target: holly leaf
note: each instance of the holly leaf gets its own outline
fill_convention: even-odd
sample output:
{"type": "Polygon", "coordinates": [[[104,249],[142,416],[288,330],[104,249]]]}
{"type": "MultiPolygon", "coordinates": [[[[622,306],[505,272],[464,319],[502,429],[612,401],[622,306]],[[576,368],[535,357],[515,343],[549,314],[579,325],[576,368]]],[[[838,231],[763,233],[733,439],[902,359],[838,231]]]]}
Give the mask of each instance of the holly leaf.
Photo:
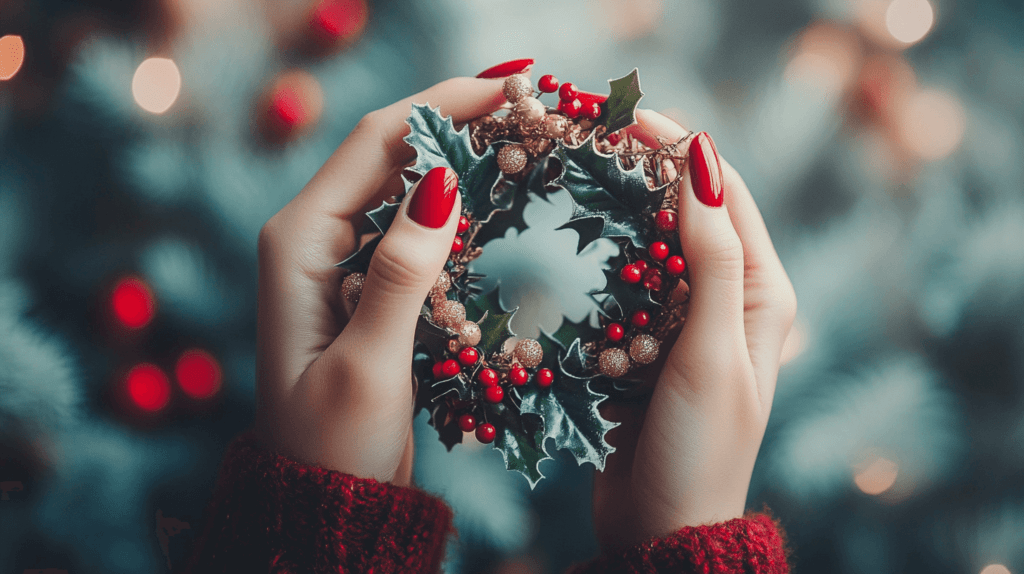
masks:
{"type": "MultiPolygon", "coordinates": [[[[435,167],[450,167],[459,177],[458,186],[462,196],[463,208],[473,213],[476,219],[487,222],[495,211],[506,210],[512,206],[513,196],[498,185],[501,173],[497,165],[495,148],[490,145],[481,157],[473,151],[468,125],[459,131],[455,130],[450,116],[442,118],[438,108],[431,109],[428,104],[413,104],[411,114],[407,120],[412,132],[403,139],[417,152],[416,163],[409,169],[422,176],[435,167]]],[[[413,184],[405,179],[407,192],[413,184]]]]}
{"type": "Polygon", "coordinates": [[[368,270],[369,264],[377,246],[380,242],[383,236],[379,236],[372,239],[359,248],[355,253],[336,265],[336,267],[341,267],[351,271],[364,273],[368,270]]]}
{"type": "Polygon", "coordinates": [[[539,462],[550,458],[544,447],[545,438],[542,421],[537,415],[518,413],[501,403],[494,411],[498,416],[493,422],[497,431],[493,448],[501,453],[507,469],[520,472],[527,480],[532,490],[544,476],[539,469],[539,462]]]}
{"type": "Polygon", "coordinates": [[[465,373],[461,373],[450,378],[434,382],[431,386],[432,401],[439,402],[446,395],[450,393],[455,393],[460,400],[467,401],[471,400],[473,392],[469,378],[465,373]]]}
{"type": "Polygon", "coordinates": [[[416,336],[416,341],[423,344],[429,351],[434,361],[438,360],[446,355],[447,348],[447,344],[451,336],[445,329],[432,323],[430,319],[430,314],[429,309],[424,308],[417,323],[416,336]]]}
{"type": "Polygon", "coordinates": [[[493,353],[500,352],[505,341],[510,337],[514,337],[515,335],[510,328],[511,321],[517,309],[513,309],[512,311],[507,313],[495,312],[496,313],[487,312],[483,319],[478,322],[481,332],[481,337],[480,342],[477,346],[483,356],[487,357],[493,353]]]}
{"type": "Polygon", "coordinates": [[[438,431],[439,439],[446,447],[449,452],[456,444],[460,444],[463,439],[463,431],[459,428],[456,420],[450,408],[446,402],[441,401],[431,406],[429,424],[438,431]]]}
{"type": "Polygon", "coordinates": [[[554,153],[562,165],[562,171],[553,183],[567,190],[573,200],[573,212],[569,221],[560,227],[574,229],[579,235],[578,253],[599,237],[628,238],[637,249],[646,249],[648,244],[647,230],[651,222],[651,215],[656,207],[660,207],[668,186],[663,185],[653,190],[648,188],[642,163],[629,170],[625,170],[615,154],[605,155],[597,151],[593,133],[577,148],[570,148],[560,141],[554,153]]]}
{"type": "Polygon", "coordinates": [[[609,134],[636,123],[635,111],[644,94],[641,89],[639,79],[638,69],[634,68],[630,73],[621,78],[609,81],[611,89],[608,99],[601,104],[601,114],[596,124],[605,126],[609,134]]]}
{"type": "Polygon", "coordinates": [[[366,213],[367,216],[382,234],[387,232],[394,220],[401,206],[401,202],[395,203],[382,202],[380,206],[366,213]]]}
{"type": "Polygon", "coordinates": [[[537,389],[523,398],[521,409],[523,414],[535,414],[543,420],[544,437],[554,439],[557,448],[570,450],[579,465],[589,461],[599,470],[604,470],[607,456],[616,449],[605,441],[606,432],[619,425],[601,418],[597,407],[608,396],[594,391],[589,386],[590,378],[576,375],[585,371],[585,361],[578,338],[571,344],[565,355],[559,362],[559,375],[551,387],[537,389]]]}
{"type": "MultiPolygon", "coordinates": [[[[628,284],[621,279],[617,271],[606,269],[602,271],[606,277],[606,286],[601,290],[590,293],[594,295],[607,294],[621,310],[621,317],[626,317],[629,313],[639,310],[650,310],[662,306],[651,298],[651,291],[640,284],[628,284]]],[[[600,305],[607,310],[609,301],[605,299],[600,305]]]]}
{"type": "Polygon", "coordinates": [[[474,297],[467,301],[465,305],[467,315],[467,319],[478,323],[483,320],[485,313],[502,313],[505,311],[500,301],[499,288],[500,290],[500,284],[486,294],[474,297]]]}

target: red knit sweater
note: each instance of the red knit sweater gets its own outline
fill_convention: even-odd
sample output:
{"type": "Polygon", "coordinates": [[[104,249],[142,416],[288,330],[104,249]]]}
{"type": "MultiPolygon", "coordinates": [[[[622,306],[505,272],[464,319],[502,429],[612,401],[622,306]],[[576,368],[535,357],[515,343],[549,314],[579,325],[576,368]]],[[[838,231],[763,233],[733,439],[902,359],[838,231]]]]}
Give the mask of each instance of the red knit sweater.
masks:
{"type": "MultiPolygon", "coordinates": [[[[248,432],[234,441],[227,452],[203,528],[186,571],[191,574],[270,572],[275,574],[336,573],[439,573],[447,536],[452,530],[452,512],[443,501],[416,489],[396,486],[299,463],[261,448],[248,432]]],[[[572,574],[635,573],[772,574],[788,573],[782,532],[772,519],[763,514],[755,514],[714,525],[684,528],[665,538],[655,539],[575,567],[572,574]]]]}

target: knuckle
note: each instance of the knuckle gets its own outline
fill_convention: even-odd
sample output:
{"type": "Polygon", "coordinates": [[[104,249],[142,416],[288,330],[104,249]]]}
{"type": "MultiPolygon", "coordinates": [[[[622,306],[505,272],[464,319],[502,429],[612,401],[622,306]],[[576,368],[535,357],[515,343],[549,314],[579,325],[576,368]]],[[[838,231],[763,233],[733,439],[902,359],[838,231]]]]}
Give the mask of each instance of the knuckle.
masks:
{"type": "Polygon", "coordinates": [[[394,242],[389,242],[386,237],[378,246],[371,260],[370,270],[389,288],[399,293],[413,293],[424,288],[425,283],[432,283],[429,276],[425,271],[429,259],[423,249],[413,245],[399,245],[394,242]]]}
{"type": "Polygon", "coordinates": [[[259,231],[257,239],[257,253],[260,261],[266,261],[277,251],[281,236],[279,215],[275,215],[266,222],[259,231]]]}
{"type": "Polygon", "coordinates": [[[742,245],[735,233],[720,232],[697,240],[693,246],[693,253],[694,263],[704,268],[705,272],[710,273],[723,279],[742,279],[744,272],[744,261],[742,245]]]}

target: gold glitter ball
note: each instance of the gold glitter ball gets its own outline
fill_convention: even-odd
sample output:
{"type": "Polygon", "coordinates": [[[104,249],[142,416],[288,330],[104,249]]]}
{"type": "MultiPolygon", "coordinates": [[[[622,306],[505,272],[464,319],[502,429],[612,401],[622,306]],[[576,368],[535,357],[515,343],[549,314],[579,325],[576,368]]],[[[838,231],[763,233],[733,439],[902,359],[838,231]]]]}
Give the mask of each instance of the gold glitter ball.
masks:
{"type": "Polygon", "coordinates": [[[539,342],[533,339],[525,338],[519,340],[516,344],[513,353],[514,358],[524,367],[529,368],[533,368],[540,364],[543,358],[543,350],[539,342]]]}
{"type": "Polygon", "coordinates": [[[476,346],[480,342],[482,335],[480,328],[475,322],[469,321],[464,321],[459,329],[459,342],[465,346],[476,346]]]}
{"type": "Polygon", "coordinates": [[[615,378],[623,376],[628,372],[630,365],[629,357],[625,351],[619,348],[608,348],[601,353],[598,360],[600,372],[607,376],[615,378]]]}
{"type": "Polygon", "coordinates": [[[553,115],[547,115],[544,121],[544,135],[549,138],[554,139],[561,139],[565,136],[568,126],[568,121],[564,116],[551,114],[553,115]]]}
{"type": "Polygon", "coordinates": [[[635,362],[645,365],[652,363],[658,356],[660,345],[660,341],[649,335],[645,334],[640,334],[633,339],[629,348],[629,355],[635,362]]]}
{"type": "Polygon", "coordinates": [[[507,101],[514,104],[528,97],[532,96],[533,92],[531,83],[526,77],[520,74],[516,74],[508,77],[504,82],[503,87],[503,92],[507,101]]]}
{"type": "Polygon", "coordinates": [[[498,165],[502,172],[508,174],[513,174],[522,171],[526,165],[527,161],[527,155],[520,145],[513,144],[507,144],[498,152],[497,159],[498,165]]]}
{"type": "Polygon", "coordinates": [[[444,300],[434,306],[432,315],[433,319],[436,324],[448,329],[454,330],[460,328],[466,317],[466,311],[464,306],[458,301],[444,300]]]}
{"type": "Polygon", "coordinates": [[[447,271],[442,270],[429,293],[431,299],[439,297],[444,298],[451,287],[452,284],[450,276],[447,271]]]}
{"type": "Polygon", "coordinates": [[[361,295],[366,275],[359,273],[352,273],[345,277],[342,284],[342,293],[346,300],[354,304],[358,304],[361,295]]]}
{"type": "Polygon", "coordinates": [[[524,125],[529,126],[534,125],[543,120],[546,115],[546,108],[538,99],[531,97],[525,97],[514,105],[512,113],[517,121],[524,125]]]}

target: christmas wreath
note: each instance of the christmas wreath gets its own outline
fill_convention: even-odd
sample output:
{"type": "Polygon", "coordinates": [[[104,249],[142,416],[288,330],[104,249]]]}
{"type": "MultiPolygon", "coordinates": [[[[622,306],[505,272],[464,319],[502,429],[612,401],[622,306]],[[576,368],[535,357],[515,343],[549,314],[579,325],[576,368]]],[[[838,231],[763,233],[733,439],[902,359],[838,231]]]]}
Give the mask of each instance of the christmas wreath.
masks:
{"type": "MultiPolygon", "coordinates": [[[[427,105],[413,105],[406,142],[418,152],[415,164],[405,172],[406,191],[431,168],[442,166],[455,170],[462,199],[462,212],[450,256],[421,311],[412,369],[417,386],[417,409],[426,408],[441,441],[450,449],[469,432],[502,453],[507,469],[521,472],[533,487],[542,477],[538,463],[549,457],[544,442],[550,437],[558,449],[569,449],[579,464],[590,462],[601,471],[612,448],[604,435],[617,424],[603,419],[597,406],[611,395],[628,389],[637,370],[657,360],[662,340],[684,320],[686,266],[679,245],[676,219],[677,185],[691,135],[657,148],[646,147],[625,129],[636,122],[635,111],[642,96],[637,69],[611,82],[608,97],[584,92],[547,74],[539,79],[537,92],[524,75],[507,77],[502,88],[511,107],[505,115],[483,116],[457,131],[451,120],[427,105]],[[531,194],[542,198],[561,188],[574,200],[571,219],[563,225],[579,234],[578,251],[599,238],[607,238],[619,245],[619,255],[610,259],[605,289],[593,294],[600,326],[563,319],[562,327],[537,339],[517,338],[509,327],[516,310],[503,309],[496,289],[485,295],[477,284],[484,277],[470,270],[491,238],[502,237],[508,228],[526,229],[523,210],[531,194]],[[557,91],[557,108],[546,107],[538,98],[557,91]]],[[[366,214],[378,235],[338,265],[350,271],[343,281],[343,294],[354,303],[358,302],[363,280],[376,246],[393,221],[401,203],[385,203],[366,214]]]]}

